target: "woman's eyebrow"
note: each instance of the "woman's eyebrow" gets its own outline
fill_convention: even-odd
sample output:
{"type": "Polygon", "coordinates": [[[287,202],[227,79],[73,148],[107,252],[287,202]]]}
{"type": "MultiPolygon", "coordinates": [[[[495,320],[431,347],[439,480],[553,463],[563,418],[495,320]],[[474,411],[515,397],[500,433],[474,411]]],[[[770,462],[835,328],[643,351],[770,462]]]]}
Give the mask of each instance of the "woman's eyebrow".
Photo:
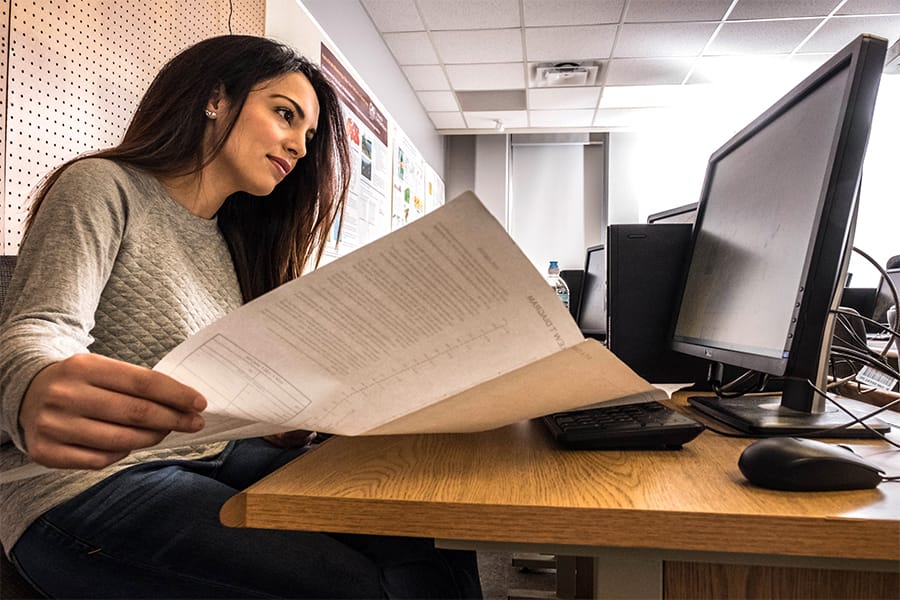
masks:
{"type": "Polygon", "coordinates": [[[279,98],[283,99],[293,105],[295,111],[301,119],[305,118],[305,113],[298,103],[289,97],[282,94],[273,94],[269,97],[274,98],[279,98]]]}

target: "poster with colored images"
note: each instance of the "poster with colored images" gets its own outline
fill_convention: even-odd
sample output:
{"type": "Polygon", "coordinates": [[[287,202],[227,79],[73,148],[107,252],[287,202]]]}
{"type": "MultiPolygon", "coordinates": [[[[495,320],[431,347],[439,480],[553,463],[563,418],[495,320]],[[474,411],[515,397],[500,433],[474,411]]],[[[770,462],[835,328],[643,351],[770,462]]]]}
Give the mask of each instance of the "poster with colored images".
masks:
{"type": "Polygon", "coordinates": [[[401,227],[425,214],[425,188],[424,159],[415,147],[401,130],[395,126],[393,142],[393,181],[392,190],[393,196],[391,222],[392,230],[401,227]]]}
{"type": "Polygon", "coordinates": [[[443,205],[445,201],[445,190],[443,181],[429,164],[425,163],[425,212],[427,213],[443,205]]]}
{"type": "Polygon", "coordinates": [[[326,259],[343,255],[390,232],[390,206],[391,159],[388,144],[388,130],[387,119],[358,82],[340,62],[333,52],[322,43],[321,50],[321,68],[334,86],[341,103],[350,150],[351,178],[349,193],[340,228],[338,223],[333,227],[326,252],[326,259]]]}

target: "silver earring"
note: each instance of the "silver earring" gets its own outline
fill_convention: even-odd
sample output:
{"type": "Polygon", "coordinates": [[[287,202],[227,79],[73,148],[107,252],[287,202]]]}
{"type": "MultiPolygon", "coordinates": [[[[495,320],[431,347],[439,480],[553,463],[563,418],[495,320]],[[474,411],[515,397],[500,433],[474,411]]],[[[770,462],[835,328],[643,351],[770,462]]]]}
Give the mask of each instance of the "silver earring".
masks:
{"type": "Polygon", "coordinates": [[[206,108],[205,112],[205,116],[210,119],[216,119],[217,117],[217,113],[206,108]]]}

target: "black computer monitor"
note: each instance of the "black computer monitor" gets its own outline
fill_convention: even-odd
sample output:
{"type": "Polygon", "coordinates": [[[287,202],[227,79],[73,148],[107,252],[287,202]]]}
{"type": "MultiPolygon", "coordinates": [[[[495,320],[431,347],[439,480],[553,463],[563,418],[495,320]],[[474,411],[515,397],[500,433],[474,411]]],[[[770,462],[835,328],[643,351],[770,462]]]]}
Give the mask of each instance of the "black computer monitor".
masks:
{"type": "MultiPolygon", "coordinates": [[[[672,346],[675,350],[723,364],[783,377],[781,396],[697,399],[690,401],[701,410],[747,433],[809,434],[853,420],[824,400],[812,385],[824,386],[832,316],[844,284],[852,241],[861,171],[886,49],[886,40],[864,34],[840,51],[710,156],[692,235],[692,245],[673,330],[672,346]]],[[[865,429],[833,433],[841,437],[870,435],[865,429]]]]}
{"type": "Polygon", "coordinates": [[[588,247],[586,251],[581,299],[577,313],[576,321],[581,331],[585,336],[603,340],[607,334],[606,259],[603,244],[588,247]]]}
{"type": "MultiPolygon", "coordinates": [[[[887,324],[887,311],[895,302],[892,290],[886,279],[883,276],[880,280],[877,290],[873,308],[873,319],[880,323],[887,324]]],[[[889,268],[886,271],[888,277],[898,291],[900,291],[900,268],[889,268]]],[[[880,331],[877,328],[871,331],[880,331]]]]}

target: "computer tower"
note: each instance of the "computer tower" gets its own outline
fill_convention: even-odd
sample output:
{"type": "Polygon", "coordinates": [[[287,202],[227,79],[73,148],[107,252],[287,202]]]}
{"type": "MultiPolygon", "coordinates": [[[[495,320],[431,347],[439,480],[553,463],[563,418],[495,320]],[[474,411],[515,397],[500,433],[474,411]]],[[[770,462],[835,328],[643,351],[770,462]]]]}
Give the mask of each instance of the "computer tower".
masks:
{"type": "Polygon", "coordinates": [[[690,243],[692,225],[683,223],[612,225],[608,227],[607,289],[608,299],[608,320],[607,343],[610,350],[644,378],[653,383],[705,383],[708,376],[709,361],[675,352],[669,348],[668,338],[690,243]]]}

